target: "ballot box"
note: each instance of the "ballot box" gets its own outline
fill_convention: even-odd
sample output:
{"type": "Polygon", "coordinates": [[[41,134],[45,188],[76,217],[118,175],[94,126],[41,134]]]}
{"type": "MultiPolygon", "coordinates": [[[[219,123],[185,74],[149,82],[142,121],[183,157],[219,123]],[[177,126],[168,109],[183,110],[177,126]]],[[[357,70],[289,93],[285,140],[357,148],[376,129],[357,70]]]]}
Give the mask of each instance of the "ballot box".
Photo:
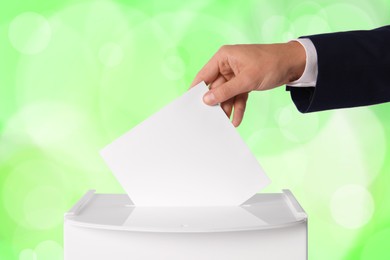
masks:
{"type": "Polygon", "coordinates": [[[88,192],[64,215],[64,254],[65,260],[130,260],[230,260],[302,260],[307,259],[307,215],[293,195],[288,189],[280,193],[267,193],[257,194],[239,206],[227,206],[155,207],[135,206],[126,194],[98,194],[93,191],[88,192]]]}
{"type": "Polygon", "coordinates": [[[257,193],[269,184],[270,180],[260,165],[256,157],[250,150],[220,106],[209,106],[203,103],[203,96],[209,90],[205,82],[201,82],[153,115],[116,139],[101,150],[100,154],[127,194],[97,194],[93,191],[87,192],[64,217],[64,254],[66,260],[223,260],[307,260],[307,216],[290,191],[285,190],[281,193],[257,193]]]}

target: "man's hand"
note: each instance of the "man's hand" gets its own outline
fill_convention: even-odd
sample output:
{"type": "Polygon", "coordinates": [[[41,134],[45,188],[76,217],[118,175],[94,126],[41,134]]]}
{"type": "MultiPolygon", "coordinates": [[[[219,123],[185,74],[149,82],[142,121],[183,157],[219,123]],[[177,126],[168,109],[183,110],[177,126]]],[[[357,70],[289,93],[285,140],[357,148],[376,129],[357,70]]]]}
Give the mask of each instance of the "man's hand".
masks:
{"type": "Polygon", "coordinates": [[[204,95],[204,102],[209,105],[214,105],[220,102],[222,108],[230,119],[234,107],[234,113],[232,123],[237,127],[241,122],[244,114],[249,92],[253,90],[268,90],[280,86],[298,79],[303,73],[306,61],[306,55],[303,47],[299,42],[293,41],[288,43],[278,44],[229,45],[220,48],[206,65],[202,68],[193,81],[192,86],[193,86],[204,80],[210,86],[210,90],[204,95]]]}

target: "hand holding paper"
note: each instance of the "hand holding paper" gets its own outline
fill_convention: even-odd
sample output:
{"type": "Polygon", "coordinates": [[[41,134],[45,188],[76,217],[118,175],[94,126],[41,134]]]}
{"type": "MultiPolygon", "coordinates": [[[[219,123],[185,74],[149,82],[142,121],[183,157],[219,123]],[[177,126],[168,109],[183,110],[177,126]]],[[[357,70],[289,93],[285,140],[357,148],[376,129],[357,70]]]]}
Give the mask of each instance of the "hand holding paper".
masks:
{"type": "Polygon", "coordinates": [[[219,105],[209,106],[203,103],[202,97],[209,90],[203,81],[182,96],[116,140],[101,151],[102,156],[135,205],[140,206],[236,206],[241,204],[267,185],[269,180],[255,158],[228,119],[219,105]]]}

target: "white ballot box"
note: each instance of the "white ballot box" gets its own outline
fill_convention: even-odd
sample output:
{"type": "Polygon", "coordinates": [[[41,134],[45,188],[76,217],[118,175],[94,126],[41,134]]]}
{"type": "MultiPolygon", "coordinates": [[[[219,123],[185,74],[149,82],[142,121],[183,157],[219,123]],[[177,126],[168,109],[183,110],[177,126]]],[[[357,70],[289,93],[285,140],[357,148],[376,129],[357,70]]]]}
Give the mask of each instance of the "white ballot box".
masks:
{"type": "Polygon", "coordinates": [[[64,252],[66,260],[246,260],[307,260],[307,216],[290,191],[286,190],[281,193],[255,194],[271,182],[254,156],[219,105],[209,106],[203,103],[202,97],[208,90],[206,83],[202,82],[135,127],[118,138],[101,150],[100,154],[127,194],[96,194],[90,190],[64,217],[64,252]]]}
{"type": "Polygon", "coordinates": [[[142,206],[135,206],[126,194],[96,194],[93,190],[86,193],[64,217],[64,252],[65,260],[130,260],[279,260],[307,260],[307,215],[289,190],[284,189],[282,193],[269,193],[257,194],[239,206],[208,206],[174,207],[158,206],[154,207],[142,206]]]}

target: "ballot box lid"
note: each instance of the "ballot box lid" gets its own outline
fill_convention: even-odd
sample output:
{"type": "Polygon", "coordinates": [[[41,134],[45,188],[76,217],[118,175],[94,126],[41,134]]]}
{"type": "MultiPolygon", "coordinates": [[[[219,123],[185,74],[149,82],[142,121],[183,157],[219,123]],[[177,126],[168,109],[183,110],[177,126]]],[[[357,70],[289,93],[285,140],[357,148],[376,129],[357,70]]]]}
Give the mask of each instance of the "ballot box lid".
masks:
{"type": "Polygon", "coordinates": [[[293,195],[289,190],[285,190],[281,193],[267,193],[257,194],[241,205],[237,206],[180,207],[139,207],[135,206],[126,194],[96,194],[94,190],[90,190],[65,214],[64,219],[66,224],[89,228],[115,230],[122,230],[144,232],[185,232],[189,233],[200,232],[222,232],[243,231],[267,229],[283,228],[307,222],[307,215],[293,195]]]}

